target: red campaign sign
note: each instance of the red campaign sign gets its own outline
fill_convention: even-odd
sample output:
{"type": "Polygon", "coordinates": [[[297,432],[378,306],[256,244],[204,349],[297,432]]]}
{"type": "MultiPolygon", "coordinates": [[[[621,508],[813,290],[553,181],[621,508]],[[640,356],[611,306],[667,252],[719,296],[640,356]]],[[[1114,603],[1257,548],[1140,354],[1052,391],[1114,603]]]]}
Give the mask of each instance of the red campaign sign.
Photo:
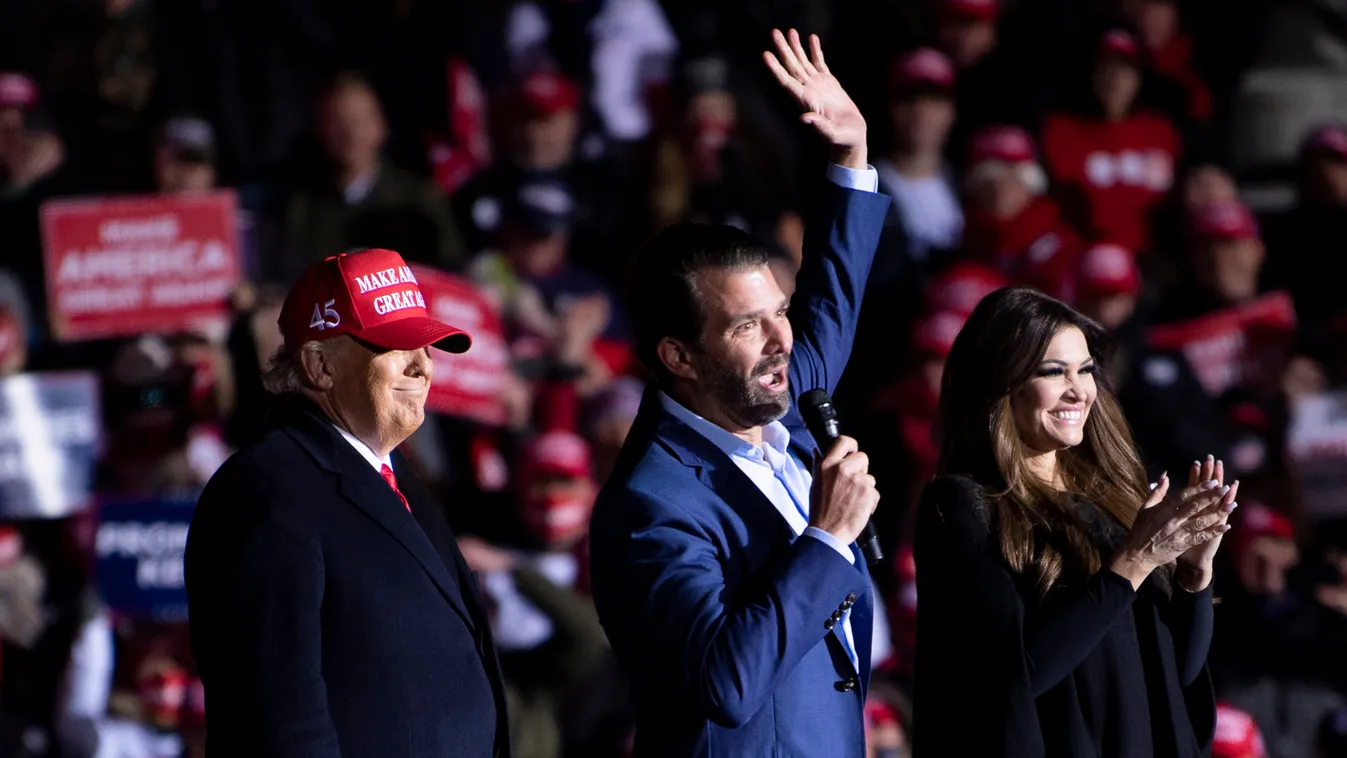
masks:
{"type": "Polygon", "coordinates": [[[1264,386],[1279,381],[1293,343],[1296,319],[1293,303],[1288,293],[1277,291],[1262,296],[1246,304],[1229,308],[1188,321],[1154,327],[1150,332],[1151,345],[1162,350],[1182,350],[1207,392],[1217,397],[1233,387],[1264,386]]]}
{"type": "Polygon", "coordinates": [[[202,329],[219,330],[227,323],[229,299],[241,276],[237,232],[237,200],[232,190],[192,196],[151,196],[53,200],[42,205],[41,216],[49,310],[54,334],[63,341],[202,329]]]}
{"type": "Polygon", "coordinates": [[[435,411],[492,425],[504,424],[506,411],[498,392],[509,369],[509,358],[502,321],[494,305],[469,281],[428,267],[412,265],[431,317],[469,332],[473,340],[472,347],[465,353],[456,355],[432,349],[435,366],[427,407],[435,411]]]}

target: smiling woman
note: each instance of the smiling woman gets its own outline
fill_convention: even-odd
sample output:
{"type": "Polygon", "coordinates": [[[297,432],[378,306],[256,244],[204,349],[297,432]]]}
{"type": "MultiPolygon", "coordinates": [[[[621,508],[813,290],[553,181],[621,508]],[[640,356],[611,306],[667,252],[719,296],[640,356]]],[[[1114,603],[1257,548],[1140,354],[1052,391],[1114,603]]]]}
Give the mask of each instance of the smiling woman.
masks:
{"type": "Polygon", "coordinates": [[[1066,305],[1031,288],[1005,288],[983,298],[957,337],[945,366],[939,408],[940,475],[926,489],[917,517],[915,552],[921,612],[916,655],[916,752],[925,744],[939,754],[1022,756],[1199,756],[1210,744],[1215,714],[1205,667],[1212,632],[1211,563],[1238,486],[1223,487],[1220,461],[1192,468],[1186,490],[1171,495],[1167,476],[1150,488],[1129,430],[1100,364],[1109,356],[1105,330],[1066,305]],[[976,713],[979,729],[969,729],[963,714],[976,713]]]}

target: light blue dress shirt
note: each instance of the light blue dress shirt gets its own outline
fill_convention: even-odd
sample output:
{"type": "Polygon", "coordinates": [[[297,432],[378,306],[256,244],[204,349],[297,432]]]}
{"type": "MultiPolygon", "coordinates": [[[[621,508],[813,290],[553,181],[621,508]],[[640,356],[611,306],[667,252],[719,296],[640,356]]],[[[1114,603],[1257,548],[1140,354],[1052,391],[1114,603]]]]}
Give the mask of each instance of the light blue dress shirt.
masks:
{"type": "MultiPolygon", "coordinates": [[[[661,391],[659,400],[666,411],[696,431],[728,455],[733,462],[772,503],[798,537],[818,539],[831,547],[854,566],[855,554],[850,547],[828,532],[808,525],[812,474],[789,454],[789,432],[779,420],[762,427],[763,446],[757,447],[691,411],[661,391]]],[[[859,671],[849,610],[844,613],[842,624],[844,646],[855,668],[859,671]]]]}

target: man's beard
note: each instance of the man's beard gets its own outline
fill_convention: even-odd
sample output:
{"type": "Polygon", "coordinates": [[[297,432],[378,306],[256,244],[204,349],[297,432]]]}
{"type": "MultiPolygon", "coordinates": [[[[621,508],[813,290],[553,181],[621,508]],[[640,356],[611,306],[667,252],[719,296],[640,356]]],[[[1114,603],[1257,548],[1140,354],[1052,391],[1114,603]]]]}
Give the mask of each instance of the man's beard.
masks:
{"type": "Polygon", "coordinates": [[[733,420],[748,426],[762,426],[782,418],[790,408],[790,391],[771,393],[759,383],[758,378],[764,374],[787,366],[790,358],[786,355],[763,359],[753,369],[747,378],[738,375],[723,362],[708,358],[700,370],[709,393],[733,420]]]}

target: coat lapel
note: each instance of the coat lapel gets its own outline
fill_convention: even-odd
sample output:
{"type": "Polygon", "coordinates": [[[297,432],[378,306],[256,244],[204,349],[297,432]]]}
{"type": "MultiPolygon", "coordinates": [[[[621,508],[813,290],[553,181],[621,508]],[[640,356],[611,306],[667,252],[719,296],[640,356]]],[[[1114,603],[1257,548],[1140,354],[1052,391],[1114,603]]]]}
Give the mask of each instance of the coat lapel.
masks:
{"type": "MultiPolygon", "coordinates": [[[[637,423],[645,422],[655,425],[656,436],[682,464],[695,469],[698,479],[717,494],[750,524],[772,524],[778,539],[790,542],[797,537],[783,516],[766,496],[723,451],[700,434],[660,408],[656,393],[650,391],[644,397],[637,423]]],[[[874,606],[870,591],[857,598],[851,613],[851,622],[863,691],[868,687],[871,659],[874,606]]],[[[792,414],[784,420],[791,435],[790,451],[807,472],[811,470],[815,442],[802,423],[792,423],[792,414]]],[[[869,580],[869,573],[863,556],[853,543],[851,547],[857,569],[869,580]]],[[[840,666],[853,667],[837,639],[837,653],[844,661],[840,666]]]]}
{"type": "Polygon", "coordinates": [[[463,600],[457,583],[415,517],[410,514],[387,484],[360,455],[343,440],[327,421],[317,416],[313,410],[298,413],[289,429],[290,435],[312,455],[317,464],[338,475],[340,494],[377,524],[404,548],[420,565],[455,612],[459,614],[470,629],[476,629],[476,625],[463,600]]]}
{"type": "Polygon", "coordinates": [[[348,454],[356,460],[342,460],[343,469],[340,473],[340,489],[343,496],[377,523],[405,549],[424,569],[446,600],[472,630],[476,625],[461,596],[460,588],[415,517],[408,512],[382,478],[352,449],[348,454]]]}
{"type": "Polygon", "coordinates": [[[765,525],[770,524],[775,537],[789,543],[795,536],[788,523],[770,500],[730,458],[727,454],[700,433],[662,410],[655,393],[647,393],[641,412],[658,414],[656,436],[680,462],[694,470],[698,480],[713,491],[749,524],[765,525]]]}

